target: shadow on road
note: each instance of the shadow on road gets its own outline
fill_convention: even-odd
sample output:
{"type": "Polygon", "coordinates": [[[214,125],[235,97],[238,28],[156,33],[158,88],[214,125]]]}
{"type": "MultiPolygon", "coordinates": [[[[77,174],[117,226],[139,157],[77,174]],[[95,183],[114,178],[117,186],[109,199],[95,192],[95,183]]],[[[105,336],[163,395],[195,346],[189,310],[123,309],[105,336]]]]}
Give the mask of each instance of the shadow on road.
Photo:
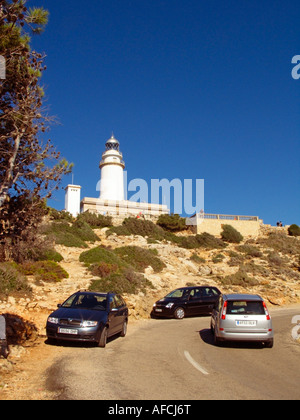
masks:
{"type": "MultiPolygon", "coordinates": [[[[263,344],[259,342],[243,342],[227,341],[220,344],[222,345],[217,347],[221,347],[232,348],[251,349],[260,349],[265,348],[263,344]]],[[[203,342],[207,344],[211,345],[215,347],[213,334],[211,330],[212,329],[203,329],[199,331],[199,335],[203,342]]]]}

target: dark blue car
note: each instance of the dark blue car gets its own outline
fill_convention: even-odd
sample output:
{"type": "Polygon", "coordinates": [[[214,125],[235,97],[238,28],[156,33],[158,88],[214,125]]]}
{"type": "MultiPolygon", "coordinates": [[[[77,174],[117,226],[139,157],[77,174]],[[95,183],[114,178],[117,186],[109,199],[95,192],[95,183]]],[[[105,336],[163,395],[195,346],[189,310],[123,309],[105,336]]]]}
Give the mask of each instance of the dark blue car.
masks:
{"type": "Polygon", "coordinates": [[[59,305],[57,310],[52,313],[48,318],[46,328],[48,341],[65,340],[97,343],[101,347],[106,347],[107,338],[120,333],[122,337],[126,336],[128,320],[128,309],[126,303],[120,295],[113,293],[102,293],[82,291],[78,291],[67,299],[63,304],[59,305]]]}

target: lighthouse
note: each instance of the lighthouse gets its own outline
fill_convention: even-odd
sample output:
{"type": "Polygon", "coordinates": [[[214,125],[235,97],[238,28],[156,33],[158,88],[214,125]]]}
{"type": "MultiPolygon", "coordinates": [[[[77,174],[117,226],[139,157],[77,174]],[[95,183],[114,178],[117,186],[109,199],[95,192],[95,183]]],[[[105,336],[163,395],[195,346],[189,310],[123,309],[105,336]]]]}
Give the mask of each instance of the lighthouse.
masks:
{"type": "Polygon", "coordinates": [[[130,200],[124,199],[125,195],[127,199],[127,189],[125,194],[125,187],[128,188],[124,183],[124,174],[125,164],[123,160],[123,156],[120,150],[120,145],[118,140],[113,135],[105,142],[105,150],[102,155],[102,158],[99,165],[101,172],[101,178],[97,185],[96,190],[101,192],[99,198],[88,197],[84,197],[80,204],[80,213],[88,212],[105,215],[112,216],[116,223],[120,223],[127,217],[134,217],[141,218],[156,219],[162,214],[168,214],[169,210],[166,205],[130,200]]]}
{"type": "Polygon", "coordinates": [[[105,146],[105,150],[102,155],[102,159],[99,166],[101,171],[100,194],[100,200],[124,201],[124,172],[125,164],[123,160],[123,156],[119,149],[120,144],[118,140],[112,135],[110,139],[106,142],[105,146]]]}

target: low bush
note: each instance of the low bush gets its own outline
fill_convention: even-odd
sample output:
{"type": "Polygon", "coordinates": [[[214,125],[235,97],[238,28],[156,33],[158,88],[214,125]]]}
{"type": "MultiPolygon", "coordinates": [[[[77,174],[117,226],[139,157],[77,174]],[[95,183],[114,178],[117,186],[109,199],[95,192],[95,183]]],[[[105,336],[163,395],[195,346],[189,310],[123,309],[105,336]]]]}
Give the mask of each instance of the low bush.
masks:
{"type": "Polygon", "coordinates": [[[153,239],[162,240],[166,238],[166,232],[159,226],[148,220],[133,218],[125,218],[121,226],[112,227],[107,231],[107,235],[114,233],[118,235],[122,235],[126,236],[131,235],[139,235],[144,237],[147,236],[153,239]]]}
{"type": "Polygon", "coordinates": [[[247,287],[248,286],[254,286],[260,283],[256,279],[248,276],[246,270],[242,267],[240,267],[238,271],[235,274],[226,276],[223,278],[219,279],[222,285],[231,285],[247,287]]]}
{"type": "Polygon", "coordinates": [[[99,246],[86,251],[85,251],[80,254],[79,261],[84,263],[88,266],[92,264],[96,264],[103,263],[116,265],[119,268],[127,267],[127,264],[112,250],[110,250],[101,246],[99,246]]]}
{"type": "Polygon", "coordinates": [[[94,229],[97,228],[101,228],[108,227],[112,226],[112,217],[110,216],[106,216],[99,214],[91,213],[87,210],[86,212],[79,214],[77,218],[77,221],[82,221],[87,223],[90,227],[94,229]]]}
{"type": "Polygon", "coordinates": [[[25,294],[28,293],[29,295],[32,291],[25,276],[17,269],[17,265],[14,263],[0,263],[0,295],[8,296],[16,292],[21,292],[25,294]]]}
{"type": "Polygon", "coordinates": [[[257,238],[256,243],[263,246],[267,248],[271,248],[276,251],[283,253],[281,254],[294,255],[300,255],[300,242],[298,238],[289,236],[283,233],[272,233],[266,238],[257,238]]]}
{"type": "Polygon", "coordinates": [[[196,263],[201,264],[206,262],[206,260],[202,257],[201,257],[196,254],[194,252],[190,258],[190,260],[196,263]]]}
{"type": "Polygon", "coordinates": [[[69,274],[57,263],[53,261],[36,261],[30,262],[28,261],[19,266],[19,270],[25,275],[30,275],[34,276],[36,280],[41,280],[45,282],[59,282],[63,279],[69,277],[69,274]]]}
{"type": "Polygon", "coordinates": [[[112,291],[116,293],[125,294],[136,294],[140,292],[145,293],[147,288],[153,288],[153,284],[142,275],[142,274],[134,272],[131,268],[126,268],[120,272],[111,274],[101,279],[95,280],[90,284],[89,290],[94,291],[103,292],[107,292],[112,291]]]}
{"type": "Polygon", "coordinates": [[[73,217],[69,212],[65,211],[59,211],[53,208],[50,208],[49,206],[48,211],[49,215],[51,220],[59,221],[64,220],[70,222],[74,221],[73,220],[73,217]]]}
{"type": "Polygon", "coordinates": [[[288,231],[289,235],[292,236],[300,236],[300,227],[298,225],[294,224],[293,224],[289,226],[288,231]]]}
{"type": "Polygon", "coordinates": [[[157,256],[157,250],[150,250],[146,249],[136,246],[125,246],[115,249],[115,252],[118,256],[135,270],[139,272],[144,272],[145,268],[149,266],[153,268],[154,272],[160,272],[166,266],[157,256]]]}
{"type": "Polygon", "coordinates": [[[213,264],[214,263],[217,263],[222,262],[225,257],[223,254],[219,253],[215,255],[214,255],[212,259],[213,264]]]}
{"type": "Polygon", "coordinates": [[[248,244],[244,244],[246,245],[240,245],[236,247],[236,250],[246,255],[246,256],[258,258],[263,256],[262,252],[256,247],[248,244]]]}
{"type": "Polygon", "coordinates": [[[104,262],[99,262],[101,263],[93,263],[89,268],[93,276],[99,276],[102,278],[106,277],[113,273],[117,272],[118,268],[118,265],[104,262]]]}
{"type": "Polygon", "coordinates": [[[95,242],[99,239],[92,229],[86,222],[78,220],[71,224],[66,221],[54,222],[44,227],[43,232],[47,237],[55,241],[56,244],[64,245],[70,247],[87,247],[86,241],[91,242],[95,242]]]}
{"type": "Polygon", "coordinates": [[[243,239],[243,237],[233,226],[226,224],[222,226],[223,229],[221,233],[221,238],[222,236],[223,241],[231,243],[240,243],[243,239]]]}
{"type": "Polygon", "coordinates": [[[157,224],[158,225],[167,231],[176,232],[182,231],[187,229],[186,220],[186,219],[181,217],[177,214],[170,214],[172,215],[166,214],[162,214],[164,215],[160,215],[158,219],[157,224]]]}

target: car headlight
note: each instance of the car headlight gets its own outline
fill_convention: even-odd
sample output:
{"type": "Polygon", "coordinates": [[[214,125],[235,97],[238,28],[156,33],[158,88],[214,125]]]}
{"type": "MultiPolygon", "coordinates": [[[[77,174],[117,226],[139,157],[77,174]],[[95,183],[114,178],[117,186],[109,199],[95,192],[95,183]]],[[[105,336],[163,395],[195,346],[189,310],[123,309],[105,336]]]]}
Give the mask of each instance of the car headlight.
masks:
{"type": "Polygon", "coordinates": [[[166,307],[166,308],[170,309],[175,305],[173,304],[175,303],[171,302],[167,304],[166,307]]]}
{"type": "Polygon", "coordinates": [[[54,317],[49,317],[48,320],[48,322],[54,324],[58,324],[59,323],[59,319],[54,317]]]}
{"type": "Polygon", "coordinates": [[[154,302],[153,307],[156,307],[158,305],[155,303],[154,302]]]}
{"type": "Polygon", "coordinates": [[[98,322],[99,321],[92,321],[86,320],[88,321],[83,321],[82,323],[82,327],[92,327],[97,326],[98,322]]]}

